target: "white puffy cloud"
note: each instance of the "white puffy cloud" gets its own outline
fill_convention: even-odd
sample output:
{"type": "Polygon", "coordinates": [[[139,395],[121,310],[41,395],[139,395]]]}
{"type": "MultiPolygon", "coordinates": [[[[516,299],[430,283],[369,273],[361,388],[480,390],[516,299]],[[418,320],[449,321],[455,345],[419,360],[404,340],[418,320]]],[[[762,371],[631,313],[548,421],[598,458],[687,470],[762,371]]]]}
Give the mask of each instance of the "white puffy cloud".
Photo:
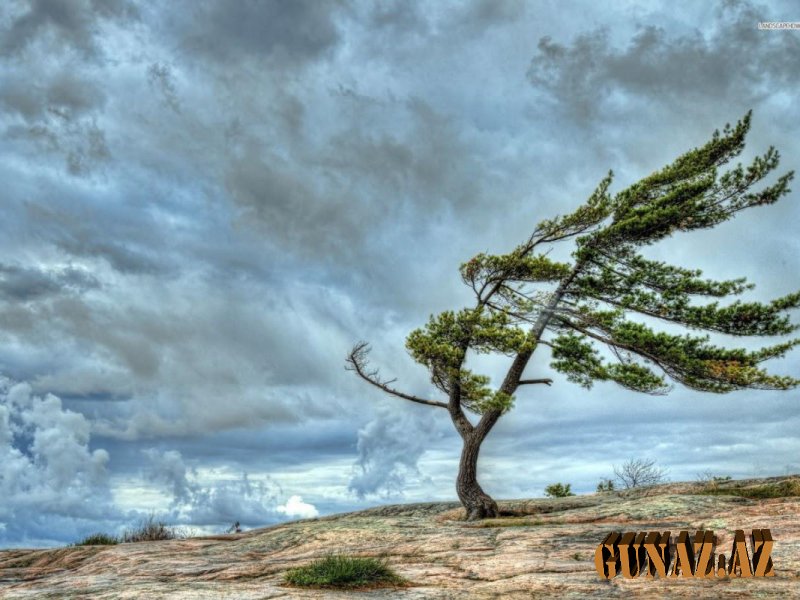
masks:
{"type": "Polygon", "coordinates": [[[82,521],[89,520],[103,522],[115,518],[116,512],[110,501],[108,474],[109,453],[104,449],[90,449],[90,423],[83,415],[63,408],[61,400],[50,393],[44,397],[33,395],[29,383],[17,383],[0,376],[0,515],[0,521],[5,525],[0,531],[0,541],[19,543],[24,540],[47,543],[80,532],[82,521]]]}
{"type": "Polygon", "coordinates": [[[277,511],[289,517],[304,518],[312,518],[318,516],[319,512],[314,505],[304,502],[301,496],[293,495],[288,499],[286,503],[278,506],[277,511]]]}

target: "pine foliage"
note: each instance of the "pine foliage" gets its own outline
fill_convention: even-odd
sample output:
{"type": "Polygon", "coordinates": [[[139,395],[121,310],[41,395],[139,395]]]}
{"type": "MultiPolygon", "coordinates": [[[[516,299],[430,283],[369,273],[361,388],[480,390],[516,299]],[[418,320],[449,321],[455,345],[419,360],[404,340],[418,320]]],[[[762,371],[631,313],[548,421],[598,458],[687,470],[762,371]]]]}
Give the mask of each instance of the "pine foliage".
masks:
{"type": "Polygon", "coordinates": [[[669,165],[614,195],[610,191],[613,173],[606,175],[586,202],[570,214],[539,222],[530,238],[507,255],[477,255],[459,268],[463,282],[475,292],[475,307],[441,313],[406,338],[411,356],[430,371],[433,385],[473,413],[505,412],[512,406],[521,371],[493,390],[489,378],[464,368],[468,352],[498,353],[523,359],[522,367],[540,344],[551,347],[552,367],[571,381],[588,388],[596,381],[612,381],[627,389],[650,394],[666,394],[674,381],[696,390],[720,393],[741,389],[789,389],[800,382],[792,377],[770,374],[761,363],[784,355],[800,341],[787,337],[799,327],[791,323],[787,312],[800,306],[800,291],[765,303],[723,300],[754,288],[744,279],[713,281],[697,270],[647,259],[641,249],[679,233],[715,227],[748,208],[772,204],[789,192],[792,171],[756,191],[752,190],[778,166],[779,154],[773,147],[746,166],[739,164],[722,173],[720,169],[741,153],[750,124],[750,112],[734,126],[715,133],[709,142],[684,154],[669,165]],[[784,337],[758,351],[712,344],[709,332],[739,337],[784,337]],[[575,245],[570,264],[547,258],[550,247],[567,241],[575,245]],[[650,323],[669,323],[669,331],[656,330],[650,323]],[[678,325],[686,333],[672,333],[678,325]]]}

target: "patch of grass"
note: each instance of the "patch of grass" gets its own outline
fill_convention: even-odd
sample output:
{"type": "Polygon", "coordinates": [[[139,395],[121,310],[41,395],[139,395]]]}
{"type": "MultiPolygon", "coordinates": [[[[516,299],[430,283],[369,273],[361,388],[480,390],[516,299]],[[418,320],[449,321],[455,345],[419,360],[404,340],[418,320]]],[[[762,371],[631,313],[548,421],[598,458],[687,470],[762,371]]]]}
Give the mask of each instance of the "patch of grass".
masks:
{"type": "Polygon", "coordinates": [[[104,533],[96,533],[88,536],[79,541],[74,543],[73,546],[100,545],[115,545],[119,543],[119,539],[115,536],[104,533]]]}
{"type": "Polygon", "coordinates": [[[705,494],[716,495],[724,495],[737,496],[754,499],[778,498],[787,497],[800,497],[800,480],[794,479],[778,482],[746,487],[741,485],[736,485],[728,487],[721,487],[717,485],[709,485],[703,490],[705,494]]]}
{"type": "Polygon", "coordinates": [[[367,557],[355,557],[340,555],[330,555],[304,566],[292,569],[285,574],[284,581],[289,585],[301,587],[330,588],[343,588],[396,587],[407,585],[407,581],[394,572],[388,565],[385,560],[367,557]]]}
{"type": "Polygon", "coordinates": [[[126,530],[122,535],[120,541],[124,543],[129,543],[178,539],[184,539],[188,537],[186,533],[179,529],[168,525],[162,521],[158,520],[152,515],[147,518],[142,520],[139,525],[132,529],[126,530]]]}
{"type": "Polygon", "coordinates": [[[576,561],[581,561],[583,560],[583,556],[578,552],[576,552],[571,555],[571,558],[576,561]]]}
{"type": "Polygon", "coordinates": [[[102,533],[94,533],[70,545],[72,546],[105,545],[114,545],[122,543],[128,543],[180,539],[185,539],[191,535],[181,528],[170,526],[151,515],[139,523],[136,527],[128,529],[119,536],[102,533]]]}

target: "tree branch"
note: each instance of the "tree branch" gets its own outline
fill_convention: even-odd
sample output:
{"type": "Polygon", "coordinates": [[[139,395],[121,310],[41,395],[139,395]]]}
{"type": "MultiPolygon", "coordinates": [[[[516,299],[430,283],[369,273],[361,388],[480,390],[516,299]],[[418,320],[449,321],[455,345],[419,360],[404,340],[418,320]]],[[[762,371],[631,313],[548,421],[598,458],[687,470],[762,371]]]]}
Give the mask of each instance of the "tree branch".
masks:
{"type": "Polygon", "coordinates": [[[620,349],[628,351],[638,355],[650,361],[660,368],[666,375],[675,378],[675,370],[664,364],[663,361],[656,356],[643,350],[630,345],[619,343],[610,338],[599,335],[563,317],[559,317],[558,320],[570,328],[589,337],[607,345],[610,350],[620,349]]]}
{"type": "Polygon", "coordinates": [[[521,380],[517,383],[520,385],[533,384],[545,384],[548,386],[552,386],[552,379],[546,378],[540,379],[533,379],[521,380]]]}
{"type": "MultiPolygon", "coordinates": [[[[537,320],[527,335],[534,344],[533,348],[518,353],[508,370],[500,389],[511,396],[520,384],[522,374],[530,359],[536,346],[539,342],[565,293],[567,288],[583,267],[584,261],[578,261],[573,268],[572,272],[561,282],[548,303],[541,311],[537,320]]],[[[489,433],[503,413],[498,409],[492,409],[485,413],[475,427],[475,434],[481,441],[489,433]]]]}
{"type": "Polygon", "coordinates": [[[377,370],[367,372],[367,355],[370,350],[369,345],[365,342],[360,342],[353,347],[346,360],[349,366],[344,367],[347,370],[354,371],[356,374],[369,383],[389,394],[416,403],[444,408],[449,408],[447,403],[423,399],[412,395],[401,392],[388,386],[393,380],[386,382],[379,379],[377,370]]]}
{"type": "Polygon", "coordinates": [[[466,416],[461,406],[461,391],[460,382],[454,377],[450,377],[450,390],[449,401],[447,405],[448,410],[451,416],[451,419],[456,429],[463,439],[472,434],[474,430],[474,426],[466,416]]]}

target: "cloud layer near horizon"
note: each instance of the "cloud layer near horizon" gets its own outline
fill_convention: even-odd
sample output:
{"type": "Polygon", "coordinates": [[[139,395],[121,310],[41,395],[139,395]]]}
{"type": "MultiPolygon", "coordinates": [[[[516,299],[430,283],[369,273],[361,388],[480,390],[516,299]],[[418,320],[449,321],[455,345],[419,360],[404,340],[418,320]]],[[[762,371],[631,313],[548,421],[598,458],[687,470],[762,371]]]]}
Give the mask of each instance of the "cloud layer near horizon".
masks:
{"type": "MultiPolygon", "coordinates": [[[[452,499],[459,442],[445,416],[383,398],[342,369],[347,349],[360,338],[372,341],[374,362],[412,394],[431,394],[426,374],[405,355],[404,336],[434,313],[469,301],[456,267],[478,251],[505,252],[527,236],[537,220],[568,211],[583,200],[611,167],[617,190],[651,172],[752,108],[755,116],[744,160],[773,144],[782,152],[784,171],[800,164],[797,124],[800,39],[795,31],[758,31],[757,21],[790,19],[791,3],[724,2],[713,8],[692,3],[608,6],[517,1],[425,2],[175,2],[160,6],[129,0],[16,0],[0,5],[0,175],[4,184],[0,215],[0,375],[5,376],[0,402],[0,487],[6,500],[0,512],[0,545],[65,542],[102,527],[116,530],[155,510],[181,524],[223,529],[237,519],[248,526],[360,507],[378,501],[452,499]]],[[[586,392],[558,378],[553,388],[519,397],[514,417],[502,421],[482,451],[483,486],[501,497],[539,495],[544,485],[562,479],[587,492],[620,461],[649,450],[678,479],[712,468],[733,476],[793,469],[797,453],[795,393],[701,397],[679,390],[664,399],[641,398],[607,385],[586,392]]],[[[653,249],[654,256],[704,270],[716,279],[746,276],[759,285],[752,297],[763,299],[793,291],[799,260],[797,193],[705,234],[683,236],[653,249]]],[[[776,371],[796,371],[796,356],[775,364],[776,371]]],[[[532,376],[549,376],[546,361],[530,367],[532,376]]],[[[506,363],[486,362],[493,375],[506,363]]]]}

